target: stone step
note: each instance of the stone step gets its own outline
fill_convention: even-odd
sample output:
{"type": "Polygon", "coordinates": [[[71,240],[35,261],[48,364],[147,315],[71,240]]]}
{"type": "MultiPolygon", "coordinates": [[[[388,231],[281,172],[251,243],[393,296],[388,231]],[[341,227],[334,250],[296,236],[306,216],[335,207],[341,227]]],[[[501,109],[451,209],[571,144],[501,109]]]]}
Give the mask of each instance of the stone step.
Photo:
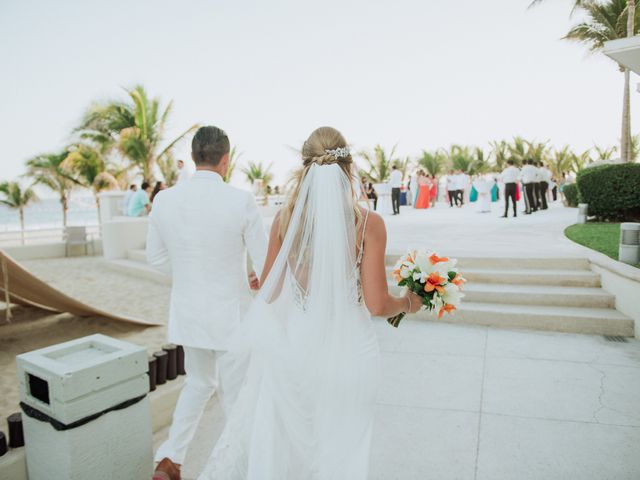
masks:
{"type": "MultiPolygon", "coordinates": [[[[484,283],[468,283],[464,288],[464,302],[522,305],[536,305],[570,307],[599,308],[615,308],[615,296],[600,288],[527,285],[497,284],[484,283]]],[[[395,295],[400,295],[403,290],[390,280],[389,285],[390,292],[395,295]]]]}
{"type": "Polygon", "coordinates": [[[439,319],[433,314],[426,312],[420,312],[412,317],[434,321],[444,321],[450,323],[470,324],[504,328],[518,328],[573,333],[634,337],[634,324],[633,320],[613,309],[517,305],[509,305],[494,303],[463,302],[459,310],[452,315],[446,315],[439,319]]]}
{"type": "Polygon", "coordinates": [[[128,259],[146,264],[147,263],[146,256],[146,251],[143,249],[139,249],[135,250],[131,250],[127,251],[127,257],[128,259]]]}
{"type": "Polygon", "coordinates": [[[478,268],[466,268],[460,270],[469,283],[516,284],[525,285],[563,286],[570,287],[601,287],[599,275],[589,270],[583,270],[519,269],[506,270],[478,268]]]}
{"type": "MultiPolygon", "coordinates": [[[[590,266],[588,259],[584,258],[521,258],[497,257],[457,257],[458,263],[458,267],[462,269],[472,268],[481,269],[496,269],[501,270],[526,269],[579,270],[589,270],[590,266]]],[[[385,262],[387,266],[394,266],[401,254],[394,254],[388,253],[385,257],[385,262]]]]}

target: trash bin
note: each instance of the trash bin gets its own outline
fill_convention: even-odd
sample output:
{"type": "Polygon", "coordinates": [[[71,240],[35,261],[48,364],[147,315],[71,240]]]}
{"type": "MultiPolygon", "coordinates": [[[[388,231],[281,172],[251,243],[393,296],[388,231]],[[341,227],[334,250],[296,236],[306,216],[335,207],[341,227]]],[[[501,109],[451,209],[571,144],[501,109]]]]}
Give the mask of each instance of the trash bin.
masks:
{"type": "Polygon", "coordinates": [[[633,265],[640,263],[640,223],[621,223],[620,228],[619,259],[621,262],[633,265]]]}
{"type": "Polygon", "coordinates": [[[147,352],[145,348],[97,334],[23,354],[17,357],[17,364],[29,480],[52,479],[80,480],[89,479],[139,479],[150,478],[153,469],[152,448],[152,426],[149,401],[147,395],[149,388],[147,352]]]}

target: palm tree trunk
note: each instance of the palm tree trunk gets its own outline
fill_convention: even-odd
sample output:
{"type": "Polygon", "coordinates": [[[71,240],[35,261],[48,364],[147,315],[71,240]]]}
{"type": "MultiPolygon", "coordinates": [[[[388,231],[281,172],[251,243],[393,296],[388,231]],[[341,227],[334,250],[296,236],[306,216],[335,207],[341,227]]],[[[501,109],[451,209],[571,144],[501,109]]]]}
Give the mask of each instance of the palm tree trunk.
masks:
{"type": "MultiPolygon", "coordinates": [[[[621,156],[623,161],[628,162],[633,162],[631,139],[630,96],[630,74],[629,69],[624,69],[625,81],[623,101],[622,139],[621,147],[621,156]]],[[[627,37],[633,37],[635,34],[635,18],[636,4],[635,0],[627,0],[627,37]]]]}
{"type": "Polygon", "coordinates": [[[24,208],[20,206],[19,210],[19,214],[21,227],[21,243],[24,247],[25,243],[25,227],[24,212],[24,208]]]}
{"type": "Polygon", "coordinates": [[[67,198],[64,194],[60,199],[63,211],[63,227],[65,227],[65,229],[67,225],[68,213],[68,202],[67,198]]]}
{"type": "Polygon", "coordinates": [[[631,148],[631,139],[630,116],[630,74],[629,70],[625,68],[624,71],[624,77],[625,79],[624,84],[623,101],[622,122],[621,145],[621,158],[623,162],[628,162],[632,161],[631,148]]]}

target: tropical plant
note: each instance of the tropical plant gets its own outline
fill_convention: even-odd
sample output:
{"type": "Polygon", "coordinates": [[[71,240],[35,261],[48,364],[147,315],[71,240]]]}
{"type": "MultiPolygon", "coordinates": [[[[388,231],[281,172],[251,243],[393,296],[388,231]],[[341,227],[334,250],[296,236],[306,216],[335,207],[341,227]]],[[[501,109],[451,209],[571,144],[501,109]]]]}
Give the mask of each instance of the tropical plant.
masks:
{"type": "Polygon", "coordinates": [[[521,137],[517,136],[513,138],[512,142],[508,143],[507,142],[507,146],[510,158],[513,159],[516,165],[522,165],[528,158],[529,146],[527,141],[521,137]]]}
{"type": "Polygon", "coordinates": [[[597,157],[596,159],[601,161],[606,160],[611,160],[618,149],[616,146],[610,147],[601,147],[595,144],[593,148],[594,149],[597,157]]]}
{"type": "Polygon", "coordinates": [[[67,226],[69,194],[75,185],[74,180],[63,165],[70,152],[67,150],[55,153],[42,154],[30,159],[26,162],[27,168],[27,176],[31,177],[36,184],[44,185],[56,193],[59,199],[63,213],[63,226],[67,226]]]}
{"type": "Polygon", "coordinates": [[[101,150],[89,144],[83,143],[69,147],[69,153],[61,164],[61,169],[78,185],[91,190],[94,197],[98,213],[98,218],[100,218],[100,210],[99,193],[104,190],[110,190],[119,189],[119,184],[114,174],[108,171],[107,165],[103,154],[101,150]]]}
{"type": "Polygon", "coordinates": [[[173,186],[177,182],[179,174],[177,163],[171,153],[160,157],[157,160],[157,164],[167,187],[173,186]]]}
{"type": "MultiPolygon", "coordinates": [[[[592,0],[585,0],[577,3],[576,8],[585,14],[585,20],[574,26],[564,38],[568,40],[579,42],[586,45],[590,52],[599,52],[604,46],[605,42],[618,39],[634,36],[640,25],[640,15],[636,10],[635,0],[608,0],[604,2],[592,0]]],[[[622,119],[622,127],[620,153],[623,161],[629,162],[633,161],[630,110],[630,70],[618,63],[619,70],[624,74],[623,104],[622,119]]]]}
{"type": "Polygon", "coordinates": [[[585,168],[589,164],[593,162],[593,160],[591,157],[590,150],[587,150],[582,153],[578,155],[579,154],[574,154],[572,157],[571,171],[577,174],[585,168]]]}
{"type": "Polygon", "coordinates": [[[474,157],[472,152],[470,148],[466,146],[452,145],[448,153],[448,162],[453,170],[460,170],[463,172],[468,173],[472,164],[474,161],[474,157]]]}
{"type": "Polygon", "coordinates": [[[18,209],[21,228],[21,242],[24,246],[25,240],[25,224],[24,209],[31,203],[38,199],[32,187],[22,189],[19,183],[14,181],[15,182],[4,182],[0,183],[0,194],[2,194],[2,198],[0,198],[0,203],[12,209],[18,209]]]}
{"type": "Polygon", "coordinates": [[[436,177],[443,173],[446,167],[447,158],[446,153],[438,150],[432,153],[428,151],[424,150],[421,156],[418,161],[418,166],[424,169],[429,174],[436,177]]]}
{"type": "Polygon", "coordinates": [[[358,156],[362,157],[366,163],[366,176],[374,183],[383,183],[388,180],[391,172],[391,167],[397,159],[395,157],[397,144],[393,146],[388,154],[383,147],[379,145],[376,145],[373,152],[365,151],[358,152],[358,156]]]}
{"type": "Polygon", "coordinates": [[[230,151],[229,158],[229,166],[226,173],[224,177],[224,181],[228,183],[230,182],[237,165],[240,157],[242,153],[238,153],[236,146],[233,146],[230,151]]]}
{"type": "Polygon", "coordinates": [[[394,161],[392,166],[395,167],[401,172],[402,176],[402,180],[403,180],[408,177],[410,166],[411,168],[411,162],[412,164],[410,157],[409,158],[408,156],[403,159],[397,159],[394,161]]]}
{"type": "Polygon", "coordinates": [[[106,103],[92,105],[85,114],[80,125],[77,129],[83,137],[100,137],[117,148],[119,152],[133,164],[139,168],[144,179],[154,181],[154,166],[163,161],[165,156],[170,156],[176,144],[191,132],[198,128],[197,124],[192,125],[177,137],[170,141],[162,147],[167,121],[171,113],[173,103],[169,102],[162,112],[159,98],[149,98],[143,86],[138,86],[126,91],[129,97],[128,101],[110,101],[106,103]]]}
{"type": "Polygon", "coordinates": [[[575,154],[571,151],[570,147],[567,145],[561,149],[557,149],[548,156],[547,163],[549,168],[554,178],[558,179],[562,178],[562,174],[571,171],[574,161],[575,154]]]}
{"type": "Polygon", "coordinates": [[[480,175],[488,172],[491,170],[491,166],[487,158],[483,149],[479,147],[475,147],[473,151],[472,157],[472,161],[468,168],[467,173],[470,175],[480,175]]]}
{"type": "Polygon", "coordinates": [[[499,141],[494,141],[490,142],[491,154],[494,160],[496,170],[501,171],[505,169],[507,165],[507,161],[511,158],[509,151],[509,147],[508,142],[503,140],[499,141]]]}
{"type": "Polygon", "coordinates": [[[528,158],[538,163],[542,163],[546,162],[548,154],[549,149],[548,142],[527,141],[527,154],[528,158]]]}
{"type": "Polygon", "coordinates": [[[245,175],[248,182],[253,185],[256,180],[262,180],[263,186],[266,187],[270,183],[273,178],[273,174],[271,173],[272,163],[265,167],[262,162],[255,162],[249,161],[246,167],[242,168],[241,170],[245,175]]]}

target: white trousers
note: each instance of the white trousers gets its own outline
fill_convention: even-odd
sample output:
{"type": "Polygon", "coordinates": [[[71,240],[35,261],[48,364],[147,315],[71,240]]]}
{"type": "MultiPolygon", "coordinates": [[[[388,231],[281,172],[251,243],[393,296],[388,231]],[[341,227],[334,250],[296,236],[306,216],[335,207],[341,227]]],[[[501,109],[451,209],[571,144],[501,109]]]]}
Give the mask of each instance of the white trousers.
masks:
{"type": "Polygon", "coordinates": [[[184,346],[185,360],[186,380],[176,405],[168,438],[159,448],[155,456],[157,462],[166,457],[178,464],[183,464],[187,450],[193,438],[207,403],[218,387],[218,377],[216,365],[216,360],[222,352],[184,346]]]}

